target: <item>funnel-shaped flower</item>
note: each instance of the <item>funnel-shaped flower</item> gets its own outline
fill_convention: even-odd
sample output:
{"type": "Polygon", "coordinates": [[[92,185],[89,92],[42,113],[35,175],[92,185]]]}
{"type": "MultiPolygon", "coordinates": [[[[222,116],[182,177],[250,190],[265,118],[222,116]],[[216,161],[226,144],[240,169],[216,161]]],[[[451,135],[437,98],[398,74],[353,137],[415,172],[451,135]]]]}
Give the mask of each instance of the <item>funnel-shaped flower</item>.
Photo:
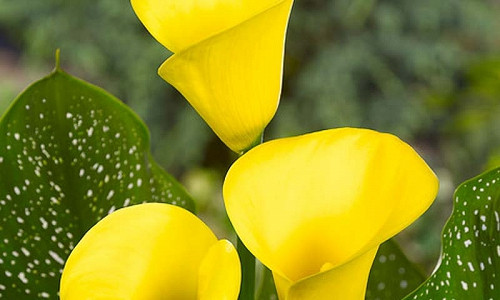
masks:
{"type": "Polygon", "coordinates": [[[224,196],[227,212],[236,231],[247,248],[273,272],[280,299],[364,299],[368,274],[379,244],[396,234],[411,223],[429,207],[437,193],[438,181],[433,172],[411,147],[394,136],[364,129],[343,128],[328,130],[301,136],[271,141],[252,149],[237,160],[228,172],[224,185],[224,196]]]}
{"type": "Polygon", "coordinates": [[[109,215],[88,231],[72,252],[65,266],[61,280],[60,296],[62,300],[85,299],[205,299],[238,299],[241,274],[238,255],[231,243],[226,240],[218,240],[207,226],[193,214],[179,207],[167,204],[151,203],[121,209],[109,215]]]}
{"type": "Polygon", "coordinates": [[[278,105],[281,87],[284,47],[286,28],[293,0],[131,0],[132,5],[139,18],[154,37],[174,53],[159,69],[159,75],[179,90],[225,144],[235,152],[240,152],[248,148],[259,139],[263,131],[274,115],[278,105]]]}

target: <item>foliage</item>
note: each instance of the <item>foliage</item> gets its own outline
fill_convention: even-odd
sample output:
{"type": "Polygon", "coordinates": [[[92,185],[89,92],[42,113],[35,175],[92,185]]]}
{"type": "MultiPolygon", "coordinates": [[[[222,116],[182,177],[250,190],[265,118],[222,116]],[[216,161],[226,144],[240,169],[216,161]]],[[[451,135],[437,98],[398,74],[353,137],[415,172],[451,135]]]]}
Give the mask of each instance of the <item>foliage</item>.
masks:
{"type": "Polygon", "coordinates": [[[394,240],[389,240],[382,244],[379,249],[371,269],[367,289],[366,300],[401,299],[421,284],[425,278],[421,271],[412,263],[408,259],[394,240]]]}
{"type": "Polygon", "coordinates": [[[454,199],[454,210],[452,215],[443,230],[441,258],[435,271],[425,283],[404,299],[434,299],[441,298],[462,299],[495,299],[498,295],[498,271],[500,267],[500,167],[465,182],[457,189],[454,199]]]}
{"type": "Polygon", "coordinates": [[[39,298],[53,298],[58,290],[60,275],[64,263],[70,252],[88,229],[104,216],[121,207],[150,201],[172,203],[194,210],[193,202],[181,186],[169,175],[156,165],[149,153],[149,135],[146,128],[136,115],[115,98],[104,91],[68,75],[57,68],[52,74],[28,87],[14,102],[0,122],[0,241],[0,297],[15,299],[32,295],[39,298]]]}

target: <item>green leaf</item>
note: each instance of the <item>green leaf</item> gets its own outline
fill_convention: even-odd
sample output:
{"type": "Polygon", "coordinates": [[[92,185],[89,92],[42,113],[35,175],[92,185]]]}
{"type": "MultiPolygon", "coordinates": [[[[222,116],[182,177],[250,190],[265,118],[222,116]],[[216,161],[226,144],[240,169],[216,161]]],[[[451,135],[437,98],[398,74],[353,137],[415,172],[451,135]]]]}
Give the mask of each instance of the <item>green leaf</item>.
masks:
{"type": "Polygon", "coordinates": [[[146,202],[165,202],[182,206],[192,211],[194,207],[191,199],[182,187],[153,161],[149,152],[149,134],[145,126],[133,112],[117,99],[103,90],[75,78],[56,68],[52,74],[28,87],[15,101],[0,121],[0,298],[11,299],[42,298],[56,299],[60,276],[66,258],[84,233],[99,220],[109,213],[121,207],[146,202]]]}
{"type": "Polygon", "coordinates": [[[424,275],[421,272],[414,264],[410,262],[395,241],[391,240],[387,241],[380,246],[370,272],[367,288],[366,299],[372,300],[395,299],[400,299],[419,286],[425,279],[424,275]]]}
{"type": "Polygon", "coordinates": [[[454,206],[452,214],[444,228],[442,239],[443,243],[441,256],[435,272],[416,290],[404,299],[498,299],[500,292],[500,200],[500,167],[465,182],[456,191],[454,197],[454,206]]]}

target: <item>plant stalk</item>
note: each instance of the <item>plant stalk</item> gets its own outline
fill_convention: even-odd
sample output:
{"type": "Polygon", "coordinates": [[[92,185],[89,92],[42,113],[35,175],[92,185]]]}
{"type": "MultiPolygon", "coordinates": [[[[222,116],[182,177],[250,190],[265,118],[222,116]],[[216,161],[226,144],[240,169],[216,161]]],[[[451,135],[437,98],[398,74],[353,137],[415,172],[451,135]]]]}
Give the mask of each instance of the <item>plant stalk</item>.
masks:
{"type": "Polygon", "coordinates": [[[238,236],[237,238],[237,251],[239,255],[241,263],[242,271],[242,276],[241,280],[240,293],[238,299],[241,300],[254,300],[255,288],[255,258],[249,251],[242,242],[238,236]]]}
{"type": "MultiPolygon", "coordinates": [[[[237,251],[240,258],[242,275],[240,288],[240,292],[238,300],[255,300],[255,277],[256,260],[252,253],[248,250],[239,237],[237,235],[237,251]]],[[[247,149],[243,151],[240,155],[241,156],[248,151],[263,142],[263,132],[258,139],[247,149]]]]}

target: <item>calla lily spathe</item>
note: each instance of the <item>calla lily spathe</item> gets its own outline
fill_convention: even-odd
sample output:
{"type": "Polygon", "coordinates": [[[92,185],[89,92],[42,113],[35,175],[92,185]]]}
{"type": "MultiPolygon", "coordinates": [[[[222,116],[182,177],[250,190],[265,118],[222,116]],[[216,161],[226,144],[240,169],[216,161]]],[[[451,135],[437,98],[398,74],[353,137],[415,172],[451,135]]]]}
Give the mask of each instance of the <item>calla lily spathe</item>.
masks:
{"type": "Polygon", "coordinates": [[[64,300],[95,299],[133,299],[137,300],[176,299],[223,299],[234,300],[238,298],[241,276],[239,260],[236,250],[228,240],[218,240],[208,227],[193,214],[182,208],[168,204],[150,203],[133,206],[118,210],[106,217],[89,230],[72,252],[65,266],[61,280],[60,297],[64,300]]]}
{"type": "Polygon", "coordinates": [[[223,190],[227,213],[238,235],[250,251],[265,265],[272,270],[280,299],[364,299],[369,271],[379,245],[409,225],[429,207],[437,193],[438,181],[435,175],[420,156],[407,144],[394,136],[365,129],[341,128],[267,142],[254,148],[238,159],[230,169],[226,177],[223,190]]]}
{"type": "Polygon", "coordinates": [[[276,112],[281,91],[285,37],[288,20],[293,0],[131,0],[132,5],[140,20],[155,38],[174,53],[159,69],[160,76],[179,90],[225,144],[234,151],[240,153],[260,140],[263,131],[276,112]]]}

